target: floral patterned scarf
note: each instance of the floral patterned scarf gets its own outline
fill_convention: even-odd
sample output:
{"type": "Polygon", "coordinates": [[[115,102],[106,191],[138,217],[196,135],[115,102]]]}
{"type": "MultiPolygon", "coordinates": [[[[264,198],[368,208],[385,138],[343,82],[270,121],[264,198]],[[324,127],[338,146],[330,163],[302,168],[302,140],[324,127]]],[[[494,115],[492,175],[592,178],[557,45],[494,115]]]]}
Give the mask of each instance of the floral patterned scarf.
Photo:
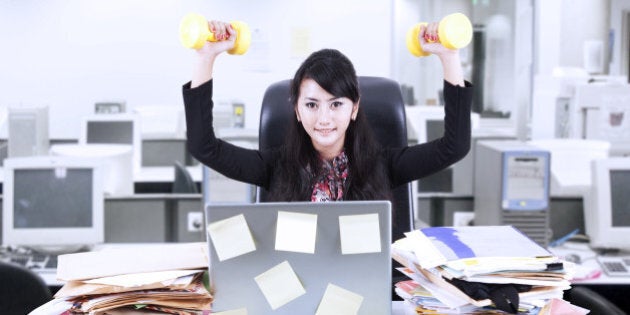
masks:
{"type": "Polygon", "coordinates": [[[331,161],[328,161],[322,158],[322,165],[320,174],[317,174],[311,197],[311,202],[339,201],[343,200],[345,183],[348,176],[348,159],[344,151],[343,151],[331,161]]]}

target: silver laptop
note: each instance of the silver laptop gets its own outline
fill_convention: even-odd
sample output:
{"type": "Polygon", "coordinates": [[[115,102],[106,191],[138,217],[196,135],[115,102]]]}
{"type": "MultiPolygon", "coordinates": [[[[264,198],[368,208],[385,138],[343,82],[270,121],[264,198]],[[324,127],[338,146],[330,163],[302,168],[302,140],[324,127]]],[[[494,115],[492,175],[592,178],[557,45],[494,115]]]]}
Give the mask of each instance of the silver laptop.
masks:
{"type": "Polygon", "coordinates": [[[207,205],[205,211],[209,255],[210,285],[214,295],[213,312],[236,311],[228,314],[366,314],[391,315],[392,263],[390,254],[391,236],[391,204],[387,201],[347,201],[343,202],[317,203],[305,202],[207,205]]]}

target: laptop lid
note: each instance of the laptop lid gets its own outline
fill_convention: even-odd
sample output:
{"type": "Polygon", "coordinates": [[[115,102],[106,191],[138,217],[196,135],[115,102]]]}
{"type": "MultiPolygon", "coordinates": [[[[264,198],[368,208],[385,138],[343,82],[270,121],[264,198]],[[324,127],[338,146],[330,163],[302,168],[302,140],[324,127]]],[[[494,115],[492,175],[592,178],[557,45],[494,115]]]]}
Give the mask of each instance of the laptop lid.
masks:
{"type": "Polygon", "coordinates": [[[240,310],[242,314],[345,314],[344,310],[351,314],[391,314],[392,266],[390,253],[391,237],[391,204],[387,201],[348,201],[344,202],[317,203],[305,202],[207,205],[205,209],[209,256],[210,286],[214,297],[213,312],[240,310]]]}

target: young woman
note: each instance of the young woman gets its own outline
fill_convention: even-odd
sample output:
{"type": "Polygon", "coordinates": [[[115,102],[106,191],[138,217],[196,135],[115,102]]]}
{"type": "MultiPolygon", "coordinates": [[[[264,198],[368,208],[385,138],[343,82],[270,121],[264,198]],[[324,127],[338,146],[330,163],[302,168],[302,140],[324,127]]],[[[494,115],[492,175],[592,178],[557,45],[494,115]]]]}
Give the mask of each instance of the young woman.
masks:
{"type": "Polygon", "coordinates": [[[270,201],[388,200],[393,188],[446,168],[466,155],[470,147],[470,109],[472,97],[472,86],[464,81],[458,51],[447,49],[437,42],[437,23],[431,23],[420,31],[419,40],[424,51],[436,54],[444,67],[445,131],[443,138],[419,145],[389,149],[382,148],[376,141],[361,108],[357,76],[350,60],[337,50],[326,49],[315,52],[306,59],[297,71],[291,83],[291,102],[295,111],[285,143],[282,147],[271,150],[249,150],[235,146],[216,138],[212,125],[212,98],[213,66],[217,56],[233,47],[236,33],[227,22],[211,21],[208,26],[220,41],[207,43],[197,51],[198,63],[191,82],[184,85],[183,92],[186,114],[188,149],[197,160],[228,177],[268,189],[270,201]]]}

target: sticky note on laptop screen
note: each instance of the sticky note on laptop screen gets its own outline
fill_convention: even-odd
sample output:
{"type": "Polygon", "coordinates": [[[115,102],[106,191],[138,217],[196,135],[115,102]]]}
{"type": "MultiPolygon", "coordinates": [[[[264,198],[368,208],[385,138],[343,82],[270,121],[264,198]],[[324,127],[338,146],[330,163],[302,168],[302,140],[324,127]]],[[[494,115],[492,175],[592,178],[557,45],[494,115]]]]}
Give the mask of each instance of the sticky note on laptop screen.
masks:
{"type": "Polygon", "coordinates": [[[323,296],[315,315],[353,315],[357,314],[364,298],[360,295],[335,285],[329,283],[323,296]]]}
{"type": "Polygon", "coordinates": [[[306,293],[305,289],[294,271],[288,261],[285,261],[255,277],[255,280],[263,294],[273,310],[275,310],[306,293]]]}
{"type": "Polygon", "coordinates": [[[341,250],[342,254],[351,254],[374,253],[381,252],[381,243],[379,219],[378,213],[372,214],[353,215],[339,216],[339,222],[341,245],[341,250]]]}
{"type": "Polygon", "coordinates": [[[242,255],[256,250],[255,244],[243,213],[223,220],[210,223],[207,228],[209,234],[214,248],[220,261],[222,261],[242,255]]]}
{"type": "Polygon", "coordinates": [[[299,213],[280,211],[278,213],[276,234],[275,249],[279,251],[288,251],[304,253],[314,253],[315,249],[317,224],[317,215],[313,214],[299,213]]]}

